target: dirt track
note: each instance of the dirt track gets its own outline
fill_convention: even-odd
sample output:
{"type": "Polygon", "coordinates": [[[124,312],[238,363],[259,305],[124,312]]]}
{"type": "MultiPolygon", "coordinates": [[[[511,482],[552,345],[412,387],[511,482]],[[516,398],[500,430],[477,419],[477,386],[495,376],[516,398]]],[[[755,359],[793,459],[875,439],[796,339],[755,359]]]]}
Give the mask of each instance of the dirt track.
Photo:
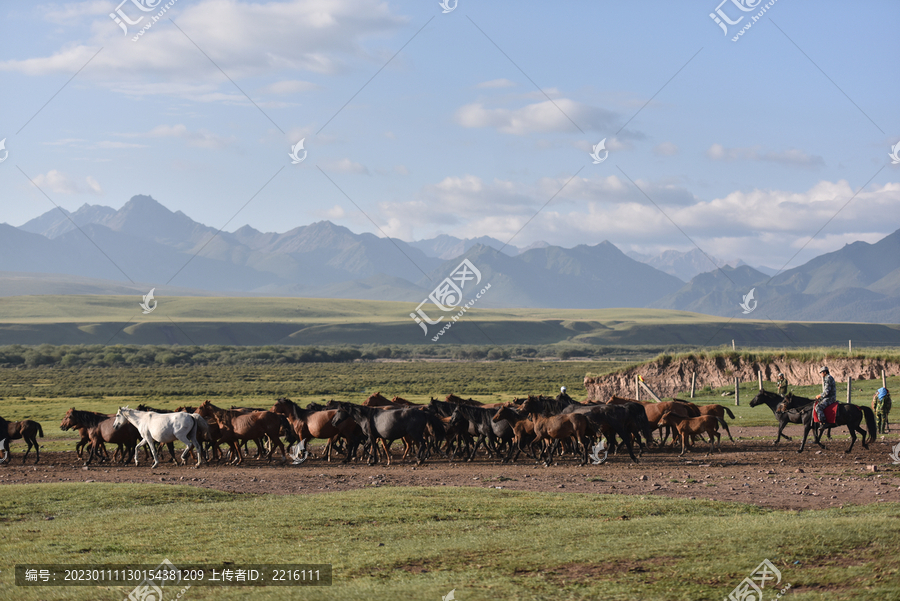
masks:
{"type": "Polygon", "coordinates": [[[706,457],[703,445],[679,459],[677,450],[652,451],[645,453],[639,464],[633,464],[626,456],[611,456],[606,464],[577,467],[569,457],[550,467],[538,466],[524,454],[516,464],[505,464],[479,456],[473,463],[453,463],[433,458],[419,468],[396,457],[393,466],[328,463],[314,457],[300,466],[282,466],[253,460],[241,467],[219,466],[192,468],[168,463],[151,470],[145,461],[140,467],[101,464],[85,469],[74,452],[44,453],[38,466],[21,465],[21,449],[14,444],[12,462],[0,468],[0,484],[56,482],[143,482],[185,484],[232,492],[266,494],[306,494],[357,489],[376,486],[468,486],[512,490],[650,495],[743,502],[778,509],[815,509],[887,501],[900,501],[900,465],[893,465],[889,454],[900,438],[895,432],[863,449],[859,441],[851,454],[843,454],[850,438],[841,433],[822,451],[809,444],[803,454],[797,454],[802,427],[790,426],[785,432],[795,438],[773,447],[775,427],[731,428],[737,443],[723,442],[723,452],[706,457]],[[867,468],[874,465],[878,470],[873,473],[867,468]]]}

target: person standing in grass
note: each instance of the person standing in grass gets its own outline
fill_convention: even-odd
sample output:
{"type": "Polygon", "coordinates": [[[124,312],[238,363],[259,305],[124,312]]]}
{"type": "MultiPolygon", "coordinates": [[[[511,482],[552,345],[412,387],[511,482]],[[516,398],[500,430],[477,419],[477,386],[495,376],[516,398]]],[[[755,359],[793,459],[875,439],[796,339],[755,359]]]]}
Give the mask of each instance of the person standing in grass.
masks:
{"type": "Polygon", "coordinates": [[[886,434],[888,429],[888,416],[891,406],[891,399],[889,391],[886,387],[880,387],[873,397],[872,408],[875,414],[877,430],[878,434],[886,434]]]}
{"type": "Polygon", "coordinates": [[[787,395],[788,389],[788,381],[783,373],[778,373],[776,382],[777,388],[777,393],[783,397],[787,395]]]}

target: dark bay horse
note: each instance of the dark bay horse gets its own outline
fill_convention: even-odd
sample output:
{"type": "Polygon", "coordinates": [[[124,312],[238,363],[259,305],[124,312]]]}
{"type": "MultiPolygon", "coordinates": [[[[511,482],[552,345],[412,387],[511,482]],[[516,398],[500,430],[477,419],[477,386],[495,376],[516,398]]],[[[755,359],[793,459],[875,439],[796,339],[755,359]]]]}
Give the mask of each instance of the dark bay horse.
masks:
{"type": "Polygon", "coordinates": [[[23,464],[24,464],[31,449],[35,447],[36,457],[35,464],[39,463],[39,446],[35,437],[44,437],[41,425],[37,421],[29,420],[10,422],[0,416],[0,438],[3,438],[3,450],[5,454],[4,462],[10,462],[10,457],[9,444],[10,440],[20,439],[24,439],[27,445],[27,449],[23,457],[23,464]]]}
{"type": "Polygon", "coordinates": [[[123,463],[128,463],[134,456],[136,445],[142,437],[135,427],[127,424],[117,430],[114,426],[115,418],[101,413],[78,410],[72,407],[67,413],[60,425],[60,429],[65,431],[74,428],[82,428],[86,429],[91,445],[91,451],[85,465],[89,465],[93,459],[94,455],[105,442],[117,444],[122,457],[123,463]]]}
{"type": "Polygon", "coordinates": [[[443,423],[430,411],[412,408],[400,408],[389,410],[384,410],[345,403],[340,406],[331,422],[336,427],[348,419],[357,423],[370,443],[370,454],[369,464],[373,465],[378,462],[377,438],[384,439],[388,444],[396,440],[406,438],[418,447],[416,464],[420,465],[425,461],[428,448],[424,436],[429,424],[436,436],[443,437],[443,423]]]}
{"type": "MultiPolygon", "coordinates": [[[[348,441],[348,448],[345,463],[349,462],[354,455],[357,447],[362,439],[362,430],[352,420],[335,426],[332,422],[337,410],[333,409],[326,409],[320,405],[311,402],[305,409],[290,399],[283,397],[278,399],[270,410],[286,417],[305,448],[308,448],[309,441],[315,438],[327,440],[324,455],[327,461],[331,461],[331,454],[337,440],[342,437],[348,441]]],[[[306,461],[308,454],[299,463],[306,461]]]]}
{"type": "Polygon", "coordinates": [[[196,413],[208,420],[212,418],[216,420],[220,429],[221,441],[229,444],[233,453],[232,463],[241,464],[243,459],[239,443],[244,440],[255,440],[264,436],[268,437],[272,445],[265,458],[270,461],[276,447],[281,451],[283,464],[287,459],[287,454],[280,438],[283,424],[287,421],[284,416],[268,411],[256,411],[247,413],[219,408],[206,399],[196,410],[196,413]]]}

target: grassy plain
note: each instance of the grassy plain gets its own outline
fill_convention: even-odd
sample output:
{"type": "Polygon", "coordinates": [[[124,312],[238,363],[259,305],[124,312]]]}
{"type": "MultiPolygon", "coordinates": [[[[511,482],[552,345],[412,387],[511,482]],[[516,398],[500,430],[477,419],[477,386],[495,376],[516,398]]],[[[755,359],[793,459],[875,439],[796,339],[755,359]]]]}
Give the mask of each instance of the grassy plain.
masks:
{"type": "MultiPolygon", "coordinates": [[[[157,309],[143,316],[136,296],[46,296],[0,297],[0,344],[227,344],[250,345],[282,344],[297,345],[429,344],[437,326],[427,335],[409,317],[416,307],[414,303],[336,299],[216,297],[158,297],[157,309]]],[[[900,325],[882,324],[773,322],[765,319],[725,318],[680,311],[623,308],[607,309],[508,309],[472,308],[436,344],[493,344],[683,345],[704,346],[736,343],[742,346],[796,346],[844,344],[849,338],[861,345],[900,345],[900,325]]]]}
{"type": "MultiPolygon", "coordinates": [[[[467,488],[379,488],[305,496],[266,496],[240,495],[180,486],[77,483],[0,486],[0,530],[4,551],[0,561],[0,598],[24,601],[42,599],[123,599],[131,587],[22,588],[11,585],[13,564],[25,556],[32,562],[94,564],[111,563],[156,565],[166,557],[174,563],[332,563],[334,568],[334,586],[313,589],[192,587],[182,598],[192,600],[266,599],[351,600],[439,599],[454,588],[457,600],[556,599],[667,600],[724,598],[767,557],[782,573],[782,586],[790,582],[790,598],[887,600],[900,598],[900,562],[894,552],[900,506],[890,503],[813,512],[774,511],[735,503],[628,496],[513,492],[467,488]]],[[[768,586],[767,599],[778,591],[768,586]]]]}

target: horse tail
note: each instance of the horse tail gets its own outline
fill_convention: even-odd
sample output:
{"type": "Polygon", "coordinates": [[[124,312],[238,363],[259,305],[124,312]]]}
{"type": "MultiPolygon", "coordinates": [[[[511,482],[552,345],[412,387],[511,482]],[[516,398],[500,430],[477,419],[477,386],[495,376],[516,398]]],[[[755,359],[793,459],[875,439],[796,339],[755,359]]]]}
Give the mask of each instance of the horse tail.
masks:
{"type": "Polygon", "coordinates": [[[193,419],[194,425],[191,431],[191,433],[194,437],[199,438],[198,433],[202,433],[206,439],[209,439],[209,425],[206,419],[198,414],[194,413],[190,413],[191,418],[193,419]]]}
{"type": "Polygon", "coordinates": [[[876,422],[874,413],[868,406],[858,406],[862,412],[866,422],[866,428],[869,434],[870,438],[869,442],[874,442],[876,438],[877,430],[876,422]]]}
{"type": "Polygon", "coordinates": [[[723,407],[730,419],[735,419],[735,415],[733,413],[728,407],[723,405],[723,407]]]}
{"type": "Polygon", "coordinates": [[[427,421],[433,432],[436,439],[440,441],[444,440],[445,430],[444,423],[439,419],[437,415],[429,411],[425,411],[427,421]]]}
{"type": "Polygon", "coordinates": [[[42,438],[45,436],[44,435],[41,424],[39,422],[35,422],[37,429],[38,433],[38,437],[42,438]]]}

